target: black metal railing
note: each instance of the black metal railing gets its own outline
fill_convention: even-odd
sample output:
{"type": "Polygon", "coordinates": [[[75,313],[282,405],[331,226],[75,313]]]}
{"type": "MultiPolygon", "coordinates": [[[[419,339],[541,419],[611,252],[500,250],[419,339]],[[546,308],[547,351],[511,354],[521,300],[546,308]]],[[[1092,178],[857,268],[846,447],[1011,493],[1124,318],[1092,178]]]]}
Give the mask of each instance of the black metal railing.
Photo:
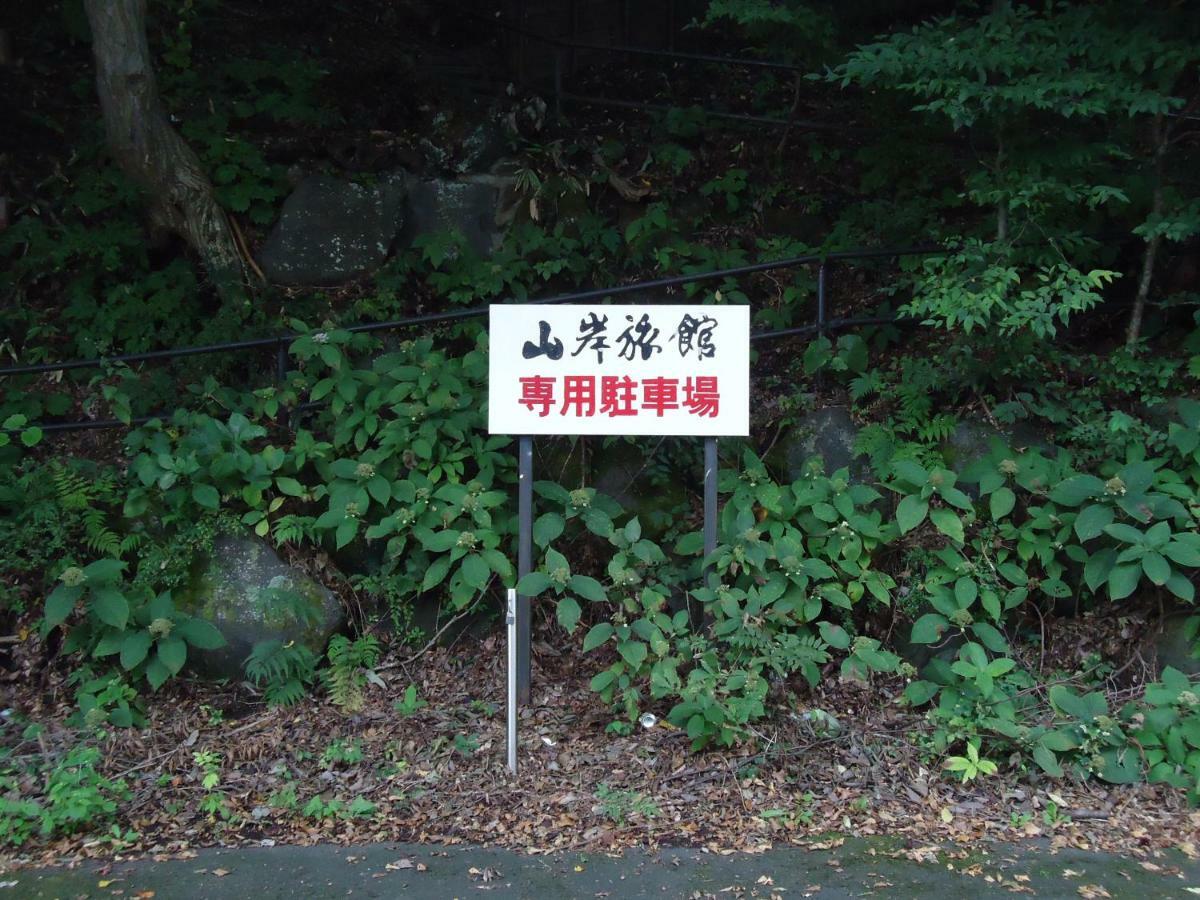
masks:
{"type": "MultiPolygon", "coordinates": [[[[946,247],[929,245],[899,248],[859,249],[798,256],[703,272],[671,276],[523,301],[536,304],[551,304],[596,301],[627,294],[666,289],[777,270],[818,265],[815,318],[807,324],[751,333],[752,342],[798,336],[820,335],[846,328],[888,324],[898,321],[894,316],[846,317],[828,317],[828,268],[835,262],[951,253],[946,247]]],[[[288,345],[301,335],[294,332],[275,336],[85,359],[1,367],[0,378],[42,374],[83,369],[103,369],[111,365],[159,361],[202,355],[274,349],[275,379],[280,385],[287,379],[288,345]]],[[[487,316],[488,306],[480,306],[353,325],[343,329],[353,333],[371,333],[450,323],[487,316]]],[[[46,433],[51,433],[129,427],[172,415],[174,411],[166,411],[159,414],[135,417],[127,421],[116,419],[31,423],[46,433]]]]}

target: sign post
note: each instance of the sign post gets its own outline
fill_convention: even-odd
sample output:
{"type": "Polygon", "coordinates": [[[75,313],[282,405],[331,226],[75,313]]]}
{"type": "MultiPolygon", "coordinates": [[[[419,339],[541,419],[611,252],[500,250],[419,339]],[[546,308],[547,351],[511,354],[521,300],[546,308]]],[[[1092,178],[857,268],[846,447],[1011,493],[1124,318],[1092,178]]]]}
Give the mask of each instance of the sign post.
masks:
{"type": "MultiPolygon", "coordinates": [[[[708,557],[717,545],[717,437],[749,435],[749,308],[745,306],[673,305],[562,305],[510,304],[489,307],[489,433],[518,435],[518,578],[533,570],[532,536],[533,508],[532,438],[537,435],[704,436],[704,553],[708,557]]],[[[531,702],[530,599],[510,591],[508,614],[510,645],[509,765],[515,773],[516,707],[531,702]]]]}
{"type": "MultiPolygon", "coordinates": [[[[520,436],[518,451],[518,512],[519,522],[518,545],[518,580],[532,571],[532,524],[533,520],[532,499],[532,436],[520,436]]],[[[516,689],[519,703],[526,706],[531,700],[531,630],[529,597],[518,595],[515,602],[516,640],[516,689]]]]}
{"type": "Polygon", "coordinates": [[[517,775],[517,724],[518,702],[518,659],[517,594],[514,588],[507,591],[507,607],[506,616],[508,659],[507,672],[507,760],[509,770],[513,775],[517,775]]]}
{"type": "MultiPolygon", "coordinates": [[[[713,437],[706,437],[704,444],[703,521],[703,551],[706,559],[715,551],[717,544],[717,503],[718,469],[717,438],[713,437]]],[[[709,566],[705,566],[705,574],[708,581],[709,566]]]]}

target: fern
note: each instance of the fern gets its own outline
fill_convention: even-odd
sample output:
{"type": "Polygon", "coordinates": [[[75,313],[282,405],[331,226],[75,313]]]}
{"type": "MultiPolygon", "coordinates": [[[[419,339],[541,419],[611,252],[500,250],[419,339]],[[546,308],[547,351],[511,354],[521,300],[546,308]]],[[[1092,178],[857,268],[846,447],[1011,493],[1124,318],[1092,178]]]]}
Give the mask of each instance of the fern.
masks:
{"type": "Polygon", "coordinates": [[[378,640],[372,635],[367,634],[352,641],[342,635],[335,635],[330,641],[327,653],[329,668],[321,674],[329,690],[332,701],[346,712],[356,712],[362,709],[368,670],[372,669],[377,663],[380,651],[378,640]]]}
{"type": "Polygon", "coordinates": [[[311,517],[288,514],[279,517],[276,521],[274,527],[274,539],[276,544],[297,543],[314,540],[313,524],[315,520],[311,517]]]}
{"type": "Polygon", "coordinates": [[[84,530],[83,542],[88,549],[96,553],[118,558],[138,548],[144,541],[144,535],[137,533],[123,535],[109,525],[109,513],[103,506],[115,506],[123,495],[113,475],[108,474],[92,479],[87,478],[80,472],[56,463],[51,466],[51,478],[56,502],[61,510],[78,514],[84,530]]]}
{"type": "Polygon", "coordinates": [[[263,688],[266,701],[269,706],[289,706],[299,701],[307,693],[307,689],[315,674],[317,660],[315,655],[308,647],[292,642],[285,644],[276,639],[258,642],[244,664],[245,673],[255,685],[263,688]]]}
{"type": "Polygon", "coordinates": [[[948,413],[941,413],[935,415],[926,422],[916,427],[916,434],[919,440],[928,443],[935,443],[945,440],[953,433],[958,423],[957,417],[948,413]]]}
{"type": "Polygon", "coordinates": [[[932,400],[927,388],[919,384],[901,382],[896,389],[898,405],[895,428],[902,433],[911,434],[916,432],[927,419],[932,407],[932,400]]]}
{"type": "Polygon", "coordinates": [[[879,370],[872,369],[865,372],[852,379],[850,383],[849,393],[852,400],[858,402],[874,394],[880,394],[884,389],[885,383],[879,370]]]}
{"type": "Polygon", "coordinates": [[[873,423],[864,427],[859,433],[855,441],[854,449],[855,455],[864,455],[868,457],[873,471],[881,477],[886,477],[889,470],[889,464],[896,451],[896,440],[894,432],[887,424],[873,423]]]}
{"type": "Polygon", "coordinates": [[[51,479],[58,504],[65,510],[81,511],[90,509],[95,499],[96,486],[77,472],[55,463],[51,468],[51,479]]]}

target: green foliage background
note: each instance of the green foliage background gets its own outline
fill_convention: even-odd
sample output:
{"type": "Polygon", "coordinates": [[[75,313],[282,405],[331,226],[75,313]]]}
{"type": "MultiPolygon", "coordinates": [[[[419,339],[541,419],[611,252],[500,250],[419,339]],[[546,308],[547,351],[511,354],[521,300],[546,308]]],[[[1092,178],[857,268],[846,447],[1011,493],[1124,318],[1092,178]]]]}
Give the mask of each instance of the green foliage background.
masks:
{"type": "MultiPolygon", "coordinates": [[[[332,586],[369,595],[400,640],[422,641],[414,611],[436,603],[452,614],[494,612],[506,587],[519,586],[576,642],[619,732],[651,709],[683,729],[696,749],[758,740],[760,722],[834,674],[927,710],[922,747],[964,780],[1024,767],[1052,776],[1166,783],[1200,800],[1200,708],[1193,679],[1170,667],[1118,704],[1105,696],[1122,674],[1112,659],[1065,673],[1041,668],[1030,622],[1067,603],[1096,616],[1120,616],[1134,604],[1193,606],[1200,559],[1200,339],[1196,284],[1187,281],[1200,223],[1194,180],[1198,24],[1172,4],[990,4],[880,27],[821,4],[718,0],[692,30],[719,49],[790,61],[806,71],[792,83],[770,71],[730,85],[752,112],[786,117],[804,101],[834,120],[871,122],[875,131],[759,135],[732,131],[683,98],[635,129],[580,118],[535,135],[510,132],[517,211],[501,247],[485,260],[457,233],[424,234],[350,292],[256,290],[219,306],[192,258],[148,243],[137,194],[105,158],[95,116],[51,123],[70,151],[21,203],[0,241],[5,350],[23,363],[291,332],[283,383],[265,362],[241,356],[3,380],[0,489],[4,616],[37,632],[72,679],[81,734],[140,724],[154,693],[185,671],[189,653],[221,641],[211,627],[178,611],[171,597],[220,533],[246,533],[307,554],[327,553],[346,571],[332,586]],[[722,444],[720,547],[703,560],[694,497],[652,522],[584,483],[538,482],[537,569],[516,584],[513,443],[486,433],[486,335],[473,323],[383,341],[346,330],[360,321],[843,249],[929,241],[943,252],[833,268],[835,296],[849,314],[914,319],[915,329],[872,325],[757,354],[754,435],[722,444]],[[812,407],[844,403],[861,424],[854,467],[826,473],[818,462],[790,481],[771,450],[812,407]],[[81,417],[151,417],[114,446],[71,444],[37,424],[81,417]],[[981,413],[995,425],[1033,429],[1041,438],[958,460],[953,435],[981,413]]],[[[221,201],[253,241],[271,224],[288,189],[286,166],[269,151],[274,132],[348,127],[327,87],[327,60],[289,46],[260,46],[253,56],[210,55],[223,4],[176,2],[159,5],[150,26],[164,98],[209,172],[221,201]]],[[[271,705],[297,703],[320,683],[343,709],[357,709],[382,650],[368,620],[332,642],[324,658],[274,642],[255,647],[246,671],[271,705]]],[[[5,799],[12,844],[110,818],[123,786],[100,780],[83,754],[61,761],[41,798],[5,799]]],[[[814,273],[794,270],[685,288],[695,302],[751,304],[757,328],[808,323],[814,273]]],[[[691,476],[690,448],[668,444],[646,464],[651,484],[691,476]]],[[[50,48],[69,40],[50,19],[35,34],[50,48]]],[[[88,71],[58,88],[88,98],[88,71]]]]}

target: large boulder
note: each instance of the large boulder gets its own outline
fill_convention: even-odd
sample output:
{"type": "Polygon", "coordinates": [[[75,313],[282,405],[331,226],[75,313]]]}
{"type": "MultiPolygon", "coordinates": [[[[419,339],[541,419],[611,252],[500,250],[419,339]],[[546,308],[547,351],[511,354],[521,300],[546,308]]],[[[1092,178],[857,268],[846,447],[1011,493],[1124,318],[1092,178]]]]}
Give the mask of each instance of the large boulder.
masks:
{"type": "Polygon", "coordinates": [[[501,208],[504,190],[510,180],[500,176],[478,175],[459,178],[414,178],[409,181],[407,221],[401,238],[408,244],[418,236],[446,232],[456,232],[465,239],[466,246],[482,257],[488,257],[499,244],[503,235],[501,208]]]}
{"type": "Polygon", "coordinates": [[[242,678],[244,662],[258,642],[275,639],[306,644],[316,655],[322,654],[328,640],[343,624],[344,612],[336,596],[313,579],[284,562],[268,544],[254,537],[222,536],[215,539],[211,553],[196,563],[188,588],[176,599],[181,609],[214,625],[228,643],[223,648],[189,654],[190,662],[203,674],[216,678],[242,678]]]}
{"type": "Polygon", "coordinates": [[[967,418],[957,423],[953,431],[943,442],[940,449],[947,468],[959,474],[1001,449],[1019,451],[1031,449],[1053,450],[1052,445],[1032,426],[1024,422],[1017,422],[1003,430],[981,419],[967,418]]]}
{"type": "Polygon", "coordinates": [[[804,476],[811,462],[818,460],[827,475],[843,468],[848,468],[854,481],[868,481],[871,475],[868,460],[854,451],[859,430],[846,407],[832,406],[811,411],[801,416],[789,430],[780,436],[767,461],[785,482],[792,482],[804,476]]]}
{"type": "Polygon", "coordinates": [[[403,175],[390,175],[369,186],[323,175],[306,177],[285,201],[279,221],[271,231],[260,253],[260,264],[269,282],[287,285],[331,285],[341,283],[375,269],[386,259],[404,225],[406,181],[403,175]]]}
{"type": "Polygon", "coordinates": [[[967,418],[958,423],[951,434],[941,443],[940,450],[946,467],[958,476],[958,487],[972,500],[980,499],[979,480],[985,472],[992,471],[999,460],[1009,456],[1015,457],[1026,451],[1037,451],[1052,457],[1056,448],[1029,423],[1019,422],[1002,429],[978,418],[967,418]]]}
{"type": "MultiPolygon", "coordinates": [[[[651,537],[661,536],[675,522],[687,503],[686,478],[680,477],[651,479],[649,453],[654,445],[652,441],[642,438],[633,441],[619,440],[602,448],[598,441],[591,445],[588,460],[591,475],[588,486],[616,500],[626,512],[637,516],[646,534],[651,537]]],[[[698,464],[702,458],[702,445],[697,441],[695,447],[698,464]]],[[[698,492],[701,486],[698,479],[693,486],[698,492]]]]}
{"type": "Polygon", "coordinates": [[[453,171],[458,174],[486,171],[502,159],[509,149],[509,139],[502,124],[493,116],[487,116],[482,121],[440,113],[433,120],[431,132],[420,140],[419,144],[427,170],[453,171]]]}
{"type": "Polygon", "coordinates": [[[1200,676],[1200,637],[1191,621],[1198,613],[1194,610],[1178,610],[1169,614],[1162,620],[1161,628],[1154,637],[1154,648],[1159,670],[1171,666],[1189,676],[1200,676]]]}

